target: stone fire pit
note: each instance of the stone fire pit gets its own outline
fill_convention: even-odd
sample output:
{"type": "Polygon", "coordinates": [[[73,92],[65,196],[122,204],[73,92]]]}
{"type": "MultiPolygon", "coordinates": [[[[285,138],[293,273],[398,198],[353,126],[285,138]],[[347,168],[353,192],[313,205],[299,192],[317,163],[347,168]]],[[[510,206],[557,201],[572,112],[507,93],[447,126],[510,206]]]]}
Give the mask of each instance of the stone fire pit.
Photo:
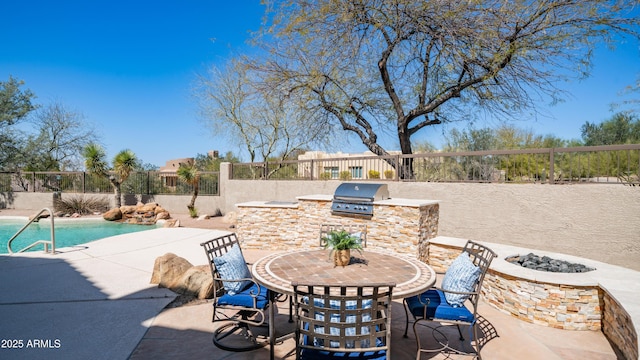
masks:
{"type": "Polygon", "coordinates": [[[576,263],[571,263],[567,261],[555,259],[545,256],[540,256],[530,252],[529,254],[512,256],[505,258],[507,262],[527,268],[540,271],[567,273],[582,273],[595,270],[582,264],[576,263]]]}

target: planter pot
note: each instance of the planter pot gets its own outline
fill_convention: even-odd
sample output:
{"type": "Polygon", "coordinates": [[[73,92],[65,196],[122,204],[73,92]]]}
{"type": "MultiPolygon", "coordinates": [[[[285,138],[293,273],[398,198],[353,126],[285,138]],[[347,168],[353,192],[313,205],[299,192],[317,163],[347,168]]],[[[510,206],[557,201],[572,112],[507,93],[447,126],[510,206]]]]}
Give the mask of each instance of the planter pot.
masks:
{"type": "Polygon", "coordinates": [[[335,250],[334,253],[334,262],[335,266],[343,266],[343,267],[349,264],[351,256],[350,253],[350,249],[346,249],[344,250],[335,250]]]}

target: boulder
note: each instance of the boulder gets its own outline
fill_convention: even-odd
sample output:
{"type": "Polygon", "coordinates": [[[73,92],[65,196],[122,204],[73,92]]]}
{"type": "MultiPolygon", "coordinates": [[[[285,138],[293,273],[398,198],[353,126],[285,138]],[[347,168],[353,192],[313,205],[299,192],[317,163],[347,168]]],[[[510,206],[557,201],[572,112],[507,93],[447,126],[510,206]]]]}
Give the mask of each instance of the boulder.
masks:
{"type": "Polygon", "coordinates": [[[180,221],[177,219],[166,219],[163,225],[164,228],[180,227],[180,221]]]}
{"type": "Polygon", "coordinates": [[[103,214],[103,218],[108,221],[113,221],[122,219],[123,215],[120,209],[121,208],[116,208],[109,210],[103,214]]]}
{"type": "Polygon", "coordinates": [[[223,218],[223,220],[225,223],[234,224],[237,222],[237,213],[232,211],[232,212],[227,213],[223,218]]]}
{"type": "Polygon", "coordinates": [[[142,206],[138,206],[136,212],[140,213],[155,212],[156,208],[158,205],[157,203],[153,202],[145,204],[142,206]]]}
{"type": "Polygon", "coordinates": [[[194,266],[186,260],[172,253],[168,253],[158,258],[155,261],[150,283],[154,284],[158,284],[158,286],[168,288],[180,278],[189,268],[194,266]]]}
{"type": "Polygon", "coordinates": [[[129,214],[135,213],[137,209],[137,206],[131,205],[125,205],[120,207],[121,212],[126,215],[129,214]]]}
{"type": "Polygon", "coordinates": [[[213,280],[210,268],[208,265],[197,265],[199,266],[194,266],[185,271],[182,276],[170,285],[169,289],[177,293],[187,295],[192,295],[200,299],[205,299],[213,297],[213,280]]]}
{"type": "Polygon", "coordinates": [[[156,215],[156,220],[165,220],[170,218],[170,216],[169,212],[165,211],[161,212],[157,212],[156,215]]]}

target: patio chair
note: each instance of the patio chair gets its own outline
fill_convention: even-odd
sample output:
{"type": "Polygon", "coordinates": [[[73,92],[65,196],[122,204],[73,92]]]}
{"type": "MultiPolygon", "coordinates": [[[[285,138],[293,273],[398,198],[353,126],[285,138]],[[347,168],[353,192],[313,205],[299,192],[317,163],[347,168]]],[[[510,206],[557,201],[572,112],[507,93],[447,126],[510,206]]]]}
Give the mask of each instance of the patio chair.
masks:
{"type": "Polygon", "coordinates": [[[404,299],[406,317],[405,334],[406,338],[410,313],[414,320],[413,329],[417,344],[417,360],[422,352],[446,352],[474,356],[481,360],[479,335],[477,323],[479,315],[477,311],[482,284],[486,273],[493,259],[496,255],[493,251],[482,245],[472,241],[468,241],[460,255],[453,262],[446,271],[440,288],[435,287],[419,295],[404,299]],[[434,338],[438,344],[437,348],[423,349],[417,327],[423,325],[430,329],[434,338]],[[462,343],[454,345],[447,336],[446,325],[456,325],[459,338],[462,343]],[[461,328],[461,324],[469,327],[469,344],[472,349],[468,350],[461,328]]]}
{"type": "Polygon", "coordinates": [[[294,291],[294,302],[296,325],[295,337],[296,341],[296,359],[332,359],[339,358],[376,359],[390,359],[391,317],[392,289],[396,284],[345,285],[318,285],[297,283],[292,283],[294,291]]]}
{"type": "Polygon", "coordinates": [[[266,310],[269,305],[269,295],[268,290],[254,281],[245,260],[236,233],[232,233],[218,237],[200,244],[204,249],[208,259],[214,281],[213,318],[213,323],[222,323],[214,330],[213,343],[219,348],[230,351],[247,351],[256,349],[268,344],[267,339],[259,341],[254,334],[251,327],[266,326],[265,319],[266,310]]]}
{"type": "Polygon", "coordinates": [[[319,243],[321,247],[324,247],[326,243],[325,239],[330,232],[335,231],[345,231],[360,238],[362,246],[366,248],[367,240],[367,224],[349,224],[345,225],[339,224],[321,224],[320,228],[319,239],[319,243]]]}

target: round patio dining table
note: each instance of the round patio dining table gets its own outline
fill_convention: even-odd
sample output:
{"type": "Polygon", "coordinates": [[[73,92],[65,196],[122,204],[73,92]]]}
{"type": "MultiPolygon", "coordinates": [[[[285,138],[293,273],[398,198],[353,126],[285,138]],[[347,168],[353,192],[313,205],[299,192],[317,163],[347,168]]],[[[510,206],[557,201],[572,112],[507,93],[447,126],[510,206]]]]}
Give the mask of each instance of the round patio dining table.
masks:
{"type": "Polygon", "coordinates": [[[393,294],[393,299],[401,299],[422,293],[434,285],[436,280],[436,274],[431,267],[413,257],[367,249],[360,253],[352,251],[350,264],[344,267],[335,266],[330,258],[328,250],[307,250],[275,253],[264,257],[255,262],[252,267],[252,274],[257,282],[271,291],[269,314],[269,332],[272,360],[274,351],[273,346],[276,341],[274,325],[275,306],[274,302],[276,293],[288,295],[293,295],[292,281],[328,285],[357,284],[361,285],[385,283],[395,283],[393,294]]]}
{"type": "Polygon", "coordinates": [[[436,274],[431,267],[413,257],[406,256],[367,249],[361,253],[352,250],[350,264],[344,267],[334,266],[328,250],[307,250],[276,253],[263,257],[252,265],[252,273],[256,281],[268,289],[279,293],[289,295],[293,295],[292,281],[328,285],[382,283],[395,283],[393,294],[394,299],[399,299],[419,294],[423,292],[434,285],[436,280],[436,274]]]}

